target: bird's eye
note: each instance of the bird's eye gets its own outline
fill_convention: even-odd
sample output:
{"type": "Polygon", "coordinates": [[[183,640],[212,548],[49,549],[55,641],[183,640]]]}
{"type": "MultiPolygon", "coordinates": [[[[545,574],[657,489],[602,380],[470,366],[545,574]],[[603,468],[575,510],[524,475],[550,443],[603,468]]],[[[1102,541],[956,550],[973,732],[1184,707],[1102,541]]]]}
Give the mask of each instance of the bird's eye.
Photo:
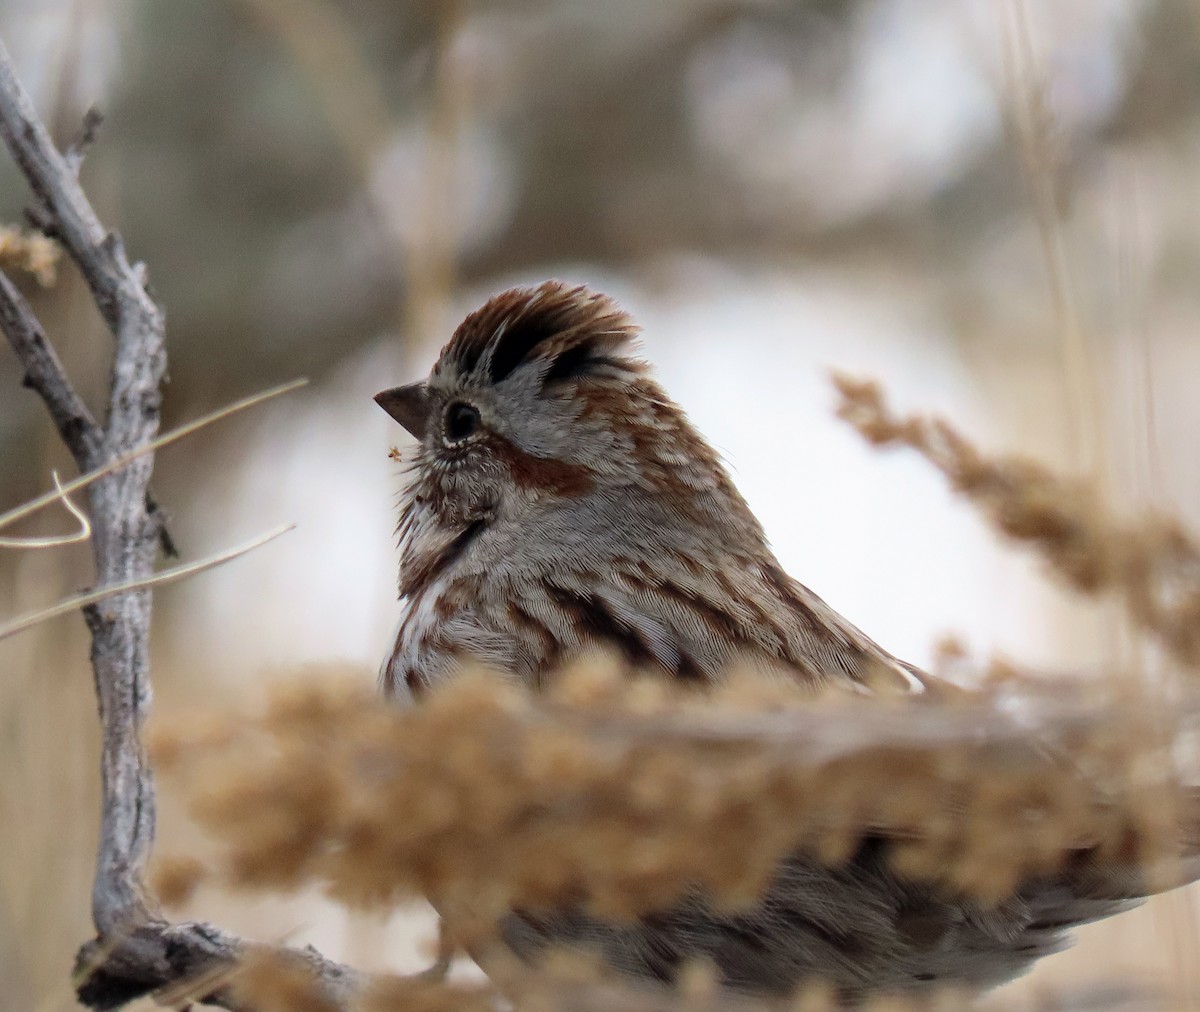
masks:
{"type": "Polygon", "coordinates": [[[457,402],[450,405],[445,415],[445,429],[447,438],[454,443],[465,439],[477,430],[480,422],[480,415],[477,409],[467,403],[457,402]]]}

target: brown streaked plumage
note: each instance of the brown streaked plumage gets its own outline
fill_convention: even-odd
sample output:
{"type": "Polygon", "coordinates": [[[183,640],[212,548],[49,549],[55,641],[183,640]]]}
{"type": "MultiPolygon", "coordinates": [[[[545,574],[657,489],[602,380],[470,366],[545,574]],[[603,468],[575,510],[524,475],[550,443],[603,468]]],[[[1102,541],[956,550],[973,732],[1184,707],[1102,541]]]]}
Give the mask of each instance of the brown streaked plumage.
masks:
{"type": "Polygon", "coordinates": [[[424,689],[471,656],[538,684],[568,656],[599,646],[684,679],[714,680],[735,660],[785,668],[806,681],[887,679],[906,687],[913,681],[897,661],[780,569],[759,525],[713,451],[632,353],[637,327],[610,299],[587,290],[553,283],[502,293],[466,318],[442,353],[427,383],[379,395],[382,403],[420,406],[416,417],[393,411],[421,440],[401,506],[401,590],[407,610],[383,677],[387,691],[424,689]],[[473,425],[461,439],[447,427],[473,425]],[[472,422],[450,420],[453,411],[472,422]]]}
{"type": "MultiPolygon", "coordinates": [[[[635,324],[610,299],[586,289],[550,282],[500,294],[463,320],[425,382],[382,392],[376,400],[419,440],[400,504],[400,591],[406,611],[381,676],[388,695],[420,694],[474,658],[539,688],[571,656],[599,647],[683,681],[709,682],[735,662],[782,670],[809,685],[833,680],[865,691],[886,684],[903,690],[937,688],[936,682],[890,655],[781,568],[756,520],[713,451],[634,354],[635,324]]],[[[669,981],[692,958],[709,959],[725,984],[744,991],[783,992],[820,977],[852,999],[879,989],[917,990],[944,983],[987,985],[1007,979],[1062,943],[1067,927],[1128,906],[1138,886],[1059,877],[1027,883],[1007,904],[993,909],[894,876],[886,859],[890,841],[870,838],[847,864],[832,870],[801,854],[788,862],[758,907],[738,917],[713,912],[699,899],[632,925],[612,925],[576,910],[512,916],[505,932],[515,951],[532,954],[548,941],[586,942],[627,972],[669,981]]]]}

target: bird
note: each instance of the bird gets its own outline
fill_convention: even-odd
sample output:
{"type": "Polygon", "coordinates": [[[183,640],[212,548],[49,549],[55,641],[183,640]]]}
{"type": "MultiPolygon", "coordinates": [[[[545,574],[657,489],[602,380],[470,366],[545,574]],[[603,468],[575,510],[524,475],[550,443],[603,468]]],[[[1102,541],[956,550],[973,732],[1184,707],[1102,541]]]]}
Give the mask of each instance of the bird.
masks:
{"type": "Polygon", "coordinates": [[[611,299],[582,287],[553,283],[501,293],[463,320],[425,381],[384,391],[375,400],[418,441],[400,503],[400,592],[406,611],[381,677],[386,694],[419,694],[455,672],[467,656],[511,673],[538,689],[571,655],[599,646],[688,682],[714,682],[735,659],[784,667],[805,681],[891,682],[906,689],[921,686],[916,670],[895,659],[781,568],[757,519],[731,481],[719,457],[633,353],[637,327],[611,299]]]}
{"type": "MultiPolygon", "coordinates": [[[[425,380],[384,390],[374,400],[415,439],[399,501],[401,622],[381,669],[382,692],[390,699],[415,702],[474,662],[541,693],[572,659],[598,649],[684,685],[712,686],[735,664],[786,675],[805,687],[842,686],[854,692],[932,694],[948,688],[932,676],[892,655],[782,568],[756,516],[735,487],[720,457],[655,379],[639,351],[637,324],[614,300],[585,286],[553,281],[499,292],[463,319],[425,380]]],[[[1133,906],[1144,892],[1135,874],[1116,882],[1096,876],[1085,860],[1058,876],[1025,883],[1003,905],[985,905],[897,875],[888,860],[890,840],[867,834],[851,858],[834,869],[801,852],[786,859],[756,907],[731,915],[697,895],[632,923],[610,923],[583,909],[513,912],[501,929],[514,952],[531,960],[549,944],[584,944],[625,975],[671,985],[690,961],[702,959],[717,969],[721,985],[739,993],[781,995],[819,980],[850,1003],[875,993],[912,993],[947,985],[986,987],[1007,981],[1064,944],[1069,927],[1133,906]]]]}

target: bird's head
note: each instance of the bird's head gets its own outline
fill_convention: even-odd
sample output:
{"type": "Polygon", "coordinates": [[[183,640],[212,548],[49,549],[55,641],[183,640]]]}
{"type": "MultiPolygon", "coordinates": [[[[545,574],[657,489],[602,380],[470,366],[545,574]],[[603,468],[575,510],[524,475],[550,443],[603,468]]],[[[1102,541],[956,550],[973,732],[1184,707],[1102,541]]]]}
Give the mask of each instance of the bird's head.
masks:
{"type": "Polygon", "coordinates": [[[385,390],[374,399],[419,442],[413,461],[413,494],[427,496],[435,508],[453,522],[469,523],[536,498],[579,495],[629,461],[632,445],[613,420],[636,396],[647,367],[633,354],[637,326],[611,299],[582,287],[570,287],[551,280],[536,287],[512,289],[494,297],[463,320],[425,381],[385,390]]]}
{"type": "Polygon", "coordinates": [[[446,538],[508,520],[528,528],[549,511],[573,510],[576,531],[607,525],[606,543],[615,551],[632,538],[641,548],[672,538],[671,531],[707,531],[719,537],[727,526],[738,533],[735,540],[758,546],[762,531],[732,486],[719,459],[636,356],[637,325],[610,298],[585,288],[549,281],[535,287],[511,289],[492,298],[460,324],[425,381],[382,391],[375,400],[419,442],[409,459],[409,481],[402,495],[400,529],[407,550],[424,537],[431,551],[443,551],[446,538]],[[615,529],[623,526],[613,518],[629,520],[627,534],[615,529]]]}

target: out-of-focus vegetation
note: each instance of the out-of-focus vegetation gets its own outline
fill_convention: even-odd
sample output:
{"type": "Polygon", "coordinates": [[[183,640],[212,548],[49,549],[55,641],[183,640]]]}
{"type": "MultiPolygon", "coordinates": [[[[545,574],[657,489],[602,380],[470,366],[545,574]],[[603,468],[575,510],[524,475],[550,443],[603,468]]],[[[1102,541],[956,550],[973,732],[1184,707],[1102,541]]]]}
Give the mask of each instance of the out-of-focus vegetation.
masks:
{"type": "MultiPolygon", "coordinates": [[[[172,312],[174,379],[193,396],[210,396],[235,380],[327,368],[354,346],[395,327],[434,259],[452,260],[454,278],[470,284],[568,262],[624,271],[683,250],[745,261],[887,259],[915,281],[935,285],[975,331],[1025,333],[1044,308],[1012,306],[1013,285],[1044,298],[1045,272],[1019,238],[1033,223],[1020,145],[1005,123],[1033,102],[1049,147],[1033,157],[1053,181],[1057,209],[1068,222],[1107,212],[1172,225],[1172,241],[1141,250],[1144,281],[1167,293],[1198,255],[1184,222],[1156,212],[1185,195],[1188,139],[1195,130],[1200,40],[1193,9],[1179,0],[1092,3],[1056,0],[1014,24],[1015,3],[961,4],[952,10],[919,0],[747,0],[475,3],[212,0],[32,3],[9,0],[6,26],[68,140],[85,106],[98,100],[109,118],[87,175],[114,208],[132,247],[153,266],[157,289],[172,312]]],[[[1097,250],[1074,271],[1089,294],[1113,289],[1097,250]]],[[[22,206],[19,187],[5,186],[4,212],[14,218],[22,206]]]]}
{"type": "MultiPolygon", "coordinates": [[[[1160,500],[1190,521],[1200,520],[1200,469],[1194,465],[1200,215],[1194,192],[1200,157],[1200,15],[1190,0],[667,0],[2,0],[0,29],[61,143],[68,142],[92,102],[107,115],[82,176],[105,220],[118,224],[168,310],[172,378],[166,405],[167,424],[300,373],[316,379],[311,399],[268,417],[278,448],[322,403],[345,393],[344,367],[377,345],[395,380],[439,342],[464,294],[561,271],[608,280],[677,317],[755,279],[816,278],[854,290],[886,320],[919,299],[925,324],[951,337],[938,354],[958,356],[1002,441],[1101,475],[1124,503],[1160,500]]],[[[85,927],[94,835],[96,733],[82,621],[66,620],[0,646],[0,971],[14,1008],[69,1008],[65,970],[85,927]]],[[[362,493],[328,477],[360,423],[354,414],[322,443],[331,471],[275,453],[280,468],[245,476],[252,423],[235,422],[161,458],[155,484],[187,555],[228,501],[261,501],[289,475],[331,506],[362,493]]],[[[1169,900],[1123,921],[1034,977],[1052,992],[1059,974],[1101,963],[1172,969],[1183,985],[1197,935],[1189,900],[1169,900]]],[[[0,508],[42,491],[65,455],[10,356],[0,353],[0,508]]],[[[70,267],[50,289],[19,275],[85,396],[95,397],[105,381],[109,339],[70,267]]],[[[229,687],[205,668],[225,634],[164,596],[157,677],[165,709],[229,687]]],[[[0,556],[0,616],[58,598],[88,580],[86,546],[0,556]]],[[[0,225],[19,225],[27,194],[7,159],[0,159],[0,225]]],[[[229,606],[261,615],[262,639],[295,571],[229,606]]],[[[246,914],[248,930],[286,932],[308,912],[246,914]]],[[[1113,651],[1157,673],[1156,661],[1113,634],[1113,651]]],[[[791,403],[759,405],[787,431],[791,403]]],[[[332,585],[356,582],[352,554],[332,585]]],[[[56,530],[62,518],[46,515],[28,533],[56,530]]],[[[316,536],[339,544],[336,519],[316,536]]]]}

